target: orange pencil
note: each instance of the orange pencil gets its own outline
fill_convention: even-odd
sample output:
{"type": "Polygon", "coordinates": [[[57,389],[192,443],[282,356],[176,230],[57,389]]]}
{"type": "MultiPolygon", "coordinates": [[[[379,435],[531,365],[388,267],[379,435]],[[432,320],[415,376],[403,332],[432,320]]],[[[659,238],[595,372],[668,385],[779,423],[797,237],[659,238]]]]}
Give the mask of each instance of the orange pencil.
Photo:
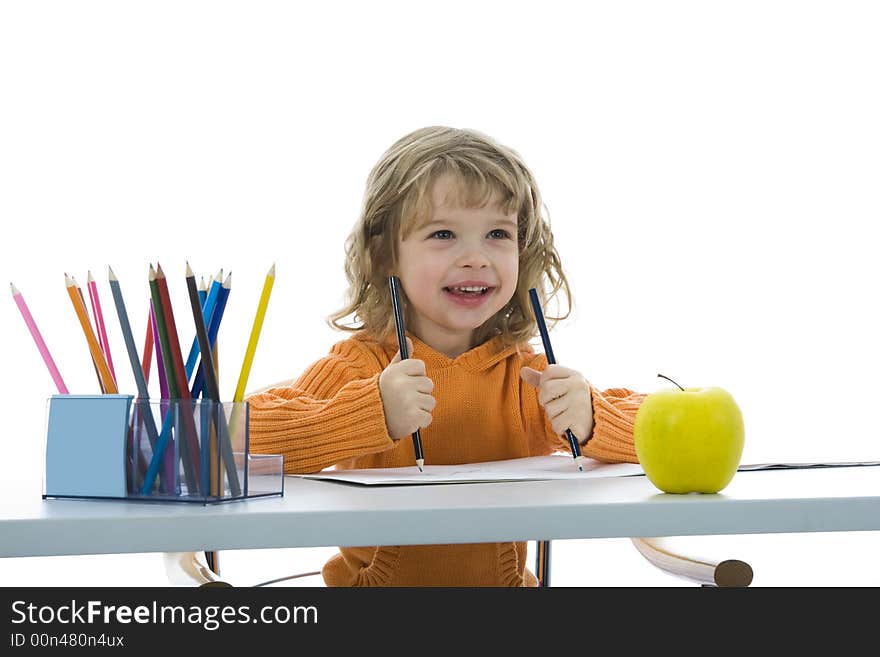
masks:
{"type": "Polygon", "coordinates": [[[109,369],[107,362],[91,326],[80,289],[74,278],[65,274],[67,290],[77,316],[79,320],[86,338],[93,361],[98,371],[98,379],[104,392],[110,394],[118,394],[118,389],[109,369]]]}
{"type": "MultiPolygon", "coordinates": [[[[97,365],[93,358],[93,366],[95,373],[98,378],[102,394],[106,394],[107,390],[105,389],[104,382],[99,373],[97,365]]],[[[85,303],[84,296],[80,287],[74,282],[74,284],[84,307],[85,307],[85,303]]],[[[67,275],[65,272],[65,278],[67,275]]],[[[100,340],[99,343],[100,346],[100,340]]]]}

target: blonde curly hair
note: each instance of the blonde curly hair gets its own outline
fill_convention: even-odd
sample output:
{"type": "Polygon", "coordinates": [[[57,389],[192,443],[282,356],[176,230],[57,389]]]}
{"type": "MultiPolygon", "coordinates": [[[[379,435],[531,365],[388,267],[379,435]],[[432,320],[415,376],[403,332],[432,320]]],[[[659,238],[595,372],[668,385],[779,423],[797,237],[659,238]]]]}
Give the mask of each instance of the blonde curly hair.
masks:
{"type": "MultiPolygon", "coordinates": [[[[433,183],[444,174],[451,174],[458,182],[458,201],[465,208],[483,208],[495,197],[506,214],[516,214],[518,220],[519,274],[515,294],[504,307],[475,331],[473,344],[477,345],[499,334],[506,345],[529,341],[538,334],[528,294],[529,288],[536,287],[543,307],[559,293],[563,293],[566,306],[565,314],[545,317],[549,326],[569,316],[572,304],[571,291],[554,244],[549,222],[542,213],[543,203],[534,177],[516,152],[478,131],[438,126],[416,129],[395,142],[383,155],[368,176],[361,213],[345,244],[345,271],[349,284],[345,306],[327,319],[331,326],[344,331],[366,331],[380,340],[387,340],[395,331],[388,277],[397,265],[397,237],[405,238],[417,223],[430,217],[433,210],[430,196],[433,183]],[[342,323],[348,316],[353,316],[355,323],[342,323]]],[[[403,293],[401,299],[405,316],[409,305],[403,293]]]]}

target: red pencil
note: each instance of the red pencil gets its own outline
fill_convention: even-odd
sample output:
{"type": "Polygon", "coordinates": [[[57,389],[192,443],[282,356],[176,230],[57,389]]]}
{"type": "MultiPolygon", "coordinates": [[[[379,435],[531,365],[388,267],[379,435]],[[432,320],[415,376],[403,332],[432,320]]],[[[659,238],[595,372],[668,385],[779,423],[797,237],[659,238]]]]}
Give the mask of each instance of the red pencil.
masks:
{"type": "MultiPolygon", "coordinates": [[[[157,263],[155,278],[161,309],[166,331],[173,371],[165,373],[170,383],[172,376],[177,383],[177,399],[192,400],[185,371],[178,334],[173,314],[167,282],[161,266],[157,263]]],[[[200,481],[200,469],[199,446],[196,438],[197,434],[192,413],[182,413],[188,440],[189,455],[195,475],[195,482],[200,481]]],[[[192,486],[192,492],[197,491],[197,486],[192,486]]]]}
{"type": "Polygon", "coordinates": [[[157,263],[156,277],[162,309],[165,320],[171,354],[171,358],[174,368],[173,374],[178,384],[178,394],[181,399],[190,399],[191,395],[189,389],[178,335],[173,314],[166,278],[160,264],[157,263]]]}

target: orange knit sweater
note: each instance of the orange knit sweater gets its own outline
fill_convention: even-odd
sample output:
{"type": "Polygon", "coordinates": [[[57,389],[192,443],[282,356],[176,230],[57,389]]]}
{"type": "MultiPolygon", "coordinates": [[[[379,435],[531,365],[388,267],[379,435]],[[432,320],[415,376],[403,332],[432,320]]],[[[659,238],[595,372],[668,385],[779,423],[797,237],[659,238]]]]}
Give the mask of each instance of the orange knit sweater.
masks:
{"type": "MultiPolygon", "coordinates": [[[[311,365],[292,386],[269,389],[246,398],[250,405],[250,448],[255,453],[283,453],[286,473],[313,473],[335,464],[345,468],[398,467],[414,464],[412,440],[392,441],[387,432],[377,378],[397,351],[396,341],[380,344],[361,332],[333,346],[329,355],[311,365]]],[[[500,460],[570,451],[566,439],[554,433],[539,403],[536,389],[524,383],[518,374],[524,365],[543,371],[547,364],[546,356],[534,352],[529,344],[505,347],[497,337],[453,359],[436,351],[410,334],[414,347],[411,357],[424,360],[437,402],[430,425],[420,431],[427,464],[452,464],[500,460]]],[[[332,586],[535,586],[535,576],[525,568],[526,542],[510,543],[364,547],[345,547],[323,567],[325,584],[332,586]]],[[[633,444],[632,423],[644,395],[620,388],[599,391],[590,386],[594,420],[593,437],[583,450],[585,456],[609,462],[637,462],[633,444]]]]}

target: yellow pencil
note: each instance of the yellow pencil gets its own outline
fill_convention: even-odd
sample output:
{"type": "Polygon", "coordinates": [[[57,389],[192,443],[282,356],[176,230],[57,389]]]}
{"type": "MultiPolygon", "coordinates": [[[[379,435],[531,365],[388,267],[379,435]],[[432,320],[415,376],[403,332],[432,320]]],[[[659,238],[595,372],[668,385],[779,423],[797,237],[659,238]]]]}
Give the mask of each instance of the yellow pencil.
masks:
{"type": "Polygon", "coordinates": [[[258,340],[268,303],[275,277],[275,266],[274,263],[266,276],[256,315],[250,336],[238,382],[235,393],[233,398],[233,402],[239,402],[243,401],[246,385],[258,340]]]}
{"type": "Polygon", "coordinates": [[[85,335],[93,361],[98,371],[98,377],[104,393],[117,394],[118,389],[97,339],[89,321],[87,311],[79,287],[74,278],[65,274],[67,290],[85,335]]]}

